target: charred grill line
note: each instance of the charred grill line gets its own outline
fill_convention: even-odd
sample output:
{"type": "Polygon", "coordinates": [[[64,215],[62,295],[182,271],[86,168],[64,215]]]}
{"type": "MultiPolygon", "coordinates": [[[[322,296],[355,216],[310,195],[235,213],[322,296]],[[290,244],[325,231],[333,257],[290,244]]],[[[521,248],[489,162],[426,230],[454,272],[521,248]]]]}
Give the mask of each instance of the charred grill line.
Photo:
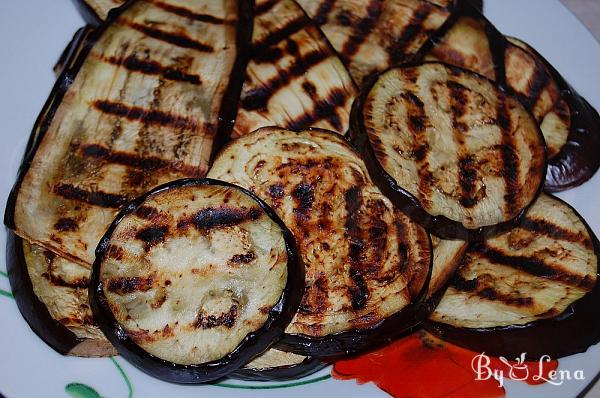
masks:
{"type": "Polygon", "coordinates": [[[163,10],[173,14],[187,18],[192,20],[197,21],[213,24],[225,24],[230,22],[218,17],[213,16],[208,14],[202,14],[196,13],[184,7],[176,6],[169,4],[163,2],[158,0],[152,0],[151,3],[155,6],[163,10]]]}
{"type": "Polygon", "coordinates": [[[140,291],[144,292],[150,290],[154,282],[154,278],[151,276],[147,277],[127,277],[113,278],[108,281],[107,286],[107,290],[112,293],[123,295],[124,294],[128,294],[136,291],[140,291]]]}
{"type": "Polygon", "coordinates": [[[537,57],[532,57],[535,63],[534,73],[528,82],[527,87],[527,94],[516,93],[519,99],[528,109],[532,110],[537,102],[542,92],[548,85],[551,81],[551,77],[544,66],[537,57]]]}
{"type": "Polygon", "coordinates": [[[297,18],[290,21],[279,30],[273,31],[259,41],[253,44],[253,53],[261,53],[270,47],[275,45],[290,37],[294,34],[305,28],[311,22],[306,15],[302,15],[297,18]]]}
{"type": "Polygon", "coordinates": [[[170,114],[166,112],[155,110],[147,110],[143,108],[135,106],[131,106],[120,103],[107,100],[97,100],[92,104],[95,108],[104,113],[110,114],[126,118],[130,120],[135,120],[150,124],[169,126],[182,129],[187,129],[193,131],[197,130],[198,126],[194,120],[184,117],[170,114]]]}
{"type": "Polygon", "coordinates": [[[243,94],[241,101],[241,105],[244,109],[249,111],[265,109],[271,97],[277,93],[281,89],[290,84],[292,80],[301,76],[308,72],[310,68],[326,60],[328,56],[320,50],[314,50],[299,58],[292,64],[288,70],[280,70],[278,74],[275,78],[271,79],[261,86],[254,88],[243,94]]]}
{"type": "Polygon", "coordinates": [[[255,260],[256,259],[256,255],[252,252],[247,252],[249,253],[241,254],[237,254],[233,256],[230,260],[231,263],[236,264],[248,264],[255,260]]]}
{"type": "Polygon", "coordinates": [[[296,202],[297,206],[293,210],[297,224],[302,224],[308,221],[310,212],[315,199],[314,190],[313,186],[308,183],[300,183],[293,189],[292,194],[296,202]]]}
{"type": "Polygon", "coordinates": [[[77,221],[71,218],[61,218],[54,224],[54,229],[60,232],[74,232],[78,230],[79,228],[77,221]]]}
{"type": "Polygon", "coordinates": [[[245,209],[226,207],[224,206],[219,208],[206,208],[199,211],[191,217],[180,220],[177,225],[177,229],[187,229],[189,225],[193,225],[198,230],[204,231],[216,228],[223,228],[238,225],[244,222],[252,220],[254,221],[261,217],[262,211],[258,208],[245,209]]]}
{"type": "Polygon", "coordinates": [[[422,144],[416,144],[413,148],[413,155],[418,165],[419,184],[419,198],[422,206],[426,209],[430,209],[430,203],[431,189],[433,181],[433,176],[429,168],[429,164],[428,157],[430,149],[425,136],[426,130],[429,120],[426,114],[424,103],[415,95],[411,91],[406,91],[400,95],[405,100],[407,112],[409,116],[407,121],[408,127],[411,132],[415,137],[414,143],[424,143],[422,144]]]}
{"type": "Polygon", "coordinates": [[[317,100],[312,111],[311,112],[307,112],[288,122],[286,128],[293,130],[302,130],[311,126],[316,122],[327,119],[336,131],[342,131],[342,122],[336,111],[337,108],[343,106],[347,99],[346,92],[339,88],[334,88],[328,93],[327,97],[317,100]]]}
{"type": "Polygon", "coordinates": [[[467,93],[468,89],[461,84],[448,79],[447,86],[450,93],[449,97],[452,113],[454,140],[458,147],[457,151],[459,168],[458,178],[461,189],[461,193],[460,204],[466,208],[473,208],[477,203],[475,183],[478,175],[477,166],[473,155],[466,155],[465,138],[463,135],[469,128],[464,123],[460,121],[465,114],[468,107],[469,99],[467,93]]]}
{"type": "Polygon", "coordinates": [[[91,205],[108,208],[118,208],[127,203],[129,199],[126,196],[122,195],[106,193],[101,191],[90,191],[76,187],[70,184],[59,184],[54,186],[53,191],[55,194],[67,199],[86,203],[91,205]]]}
{"type": "Polygon", "coordinates": [[[503,166],[502,171],[502,177],[504,178],[506,189],[506,193],[504,197],[505,210],[509,216],[514,216],[520,207],[519,182],[519,159],[514,149],[514,144],[512,136],[512,123],[509,115],[506,109],[506,99],[500,96],[497,113],[497,120],[498,124],[502,130],[502,144],[500,148],[503,166]]]}
{"type": "Polygon", "coordinates": [[[224,326],[228,328],[232,328],[237,320],[238,312],[238,304],[232,304],[232,305],[227,313],[224,313],[219,316],[209,315],[208,316],[200,312],[197,318],[193,324],[195,328],[209,329],[214,328],[220,326],[224,326]]]}
{"type": "Polygon", "coordinates": [[[323,0],[319,5],[317,10],[313,18],[314,22],[318,25],[322,25],[327,22],[327,18],[332,9],[334,5],[336,0],[323,0]]]}
{"type": "Polygon", "coordinates": [[[518,227],[538,234],[542,234],[554,239],[578,243],[582,244],[586,249],[593,250],[593,244],[590,239],[586,237],[582,232],[575,233],[564,228],[542,219],[533,219],[526,216],[520,223],[518,227]]]}
{"type": "Polygon", "coordinates": [[[373,29],[378,20],[381,15],[382,7],[382,0],[370,0],[370,1],[367,7],[367,16],[361,19],[355,27],[353,33],[344,44],[340,53],[341,57],[347,62],[358,50],[360,46],[366,39],[373,29]]]}
{"type": "Polygon", "coordinates": [[[349,286],[348,290],[351,300],[353,310],[359,310],[365,307],[367,303],[370,293],[363,274],[362,256],[366,244],[362,237],[362,231],[360,227],[360,211],[362,203],[362,195],[359,187],[354,187],[345,192],[345,197],[347,217],[345,227],[348,234],[349,248],[348,258],[350,262],[350,277],[353,282],[354,286],[349,286]]]}
{"type": "Polygon", "coordinates": [[[154,245],[164,242],[166,236],[168,232],[168,226],[151,226],[141,230],[137,232],[136,237],[144,242],[144,248],[147,253],[154,245]]]}
{"type": "Polygon", "coordinates": [[[467,280],[457,273],[455,274],[450,283],[450,286],[462,292],[472,293],[477,296],[492,301],[500,301],[509,306],[526,307],[534,306],[534,300],[530,297],[516,297],[502,293],[490,286],[485,286],[477,279],[467,280]]]}
{"type": "Polygon", "coordinates": [[[409,23],[404,28],[399,38],[387,49],[391,57],[391,64],[395,64],[400,62],[406,58],[406,50],[414,40],[416,36],[424,30],[423,23],[427,19],[431,12],[431,4],[423,2],[421,2],[413,14],[409,23]]]}
{"type": "Polygon", "coordinates": [[[535,276],[557,281],[573,286],[581,288],[590,289],[595,285],[594,281],[590,280],[587,276],[583,278],[579,275],[572,274],[548,264],[541,260],[533,257],[523,256],[515,256],[507,254],[497,249],[486,246],[485,243],[479,243],[469,250],[471,253],[488,259],[493,263],[508,266],[517,269],[535,276]]]}
{"type": "Polygon", "coordinates": [[[124,24],[150,37],[179,47],[186,48],[209,53],[214,52],[213,46],[195,40],[182,33],[176,33],[168,32],[148,26],[136,23],[132,21],[124,21],[124,24]]]}
{"type": "Polygon", "coordinates": [[[136,56],[132,54],[124,58],[116,57],[101,58],[105,61],[111,64],[123,67],[131,71],[139,72],[148,75],[160,75],[168,80],[190,83],[196,85],[201,85],[202,81],[199,75],[190,74],[172,67],[166,67],[155,61],[151,60],[144,60],[136,57],[136,56]]]}

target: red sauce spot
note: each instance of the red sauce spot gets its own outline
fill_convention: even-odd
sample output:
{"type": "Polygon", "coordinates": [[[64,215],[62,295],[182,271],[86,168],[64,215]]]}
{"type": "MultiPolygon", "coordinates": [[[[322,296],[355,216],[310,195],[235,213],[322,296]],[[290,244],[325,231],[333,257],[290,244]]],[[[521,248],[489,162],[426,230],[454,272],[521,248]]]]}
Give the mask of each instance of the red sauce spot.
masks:
{"type": "MultiPolygon", "coordinates": [[[[499,398],[505,396],[505,391],[495,379],[477,380],[471,364],[477,353],[465,349],[442,341],[424,331],[419,331],[380,349],[355,358],[335,362],[332,374],[334,378],[342,380],[354,379],[360,384],[371,382],[394,397],[430,398],[475,396],[479,398],[499,398]]],[[[539,374],[539,362],[524,362],[522,367],[514,361],[509,361],[514,367],[513,378],[524,379],[527,371],[528,377],[524,381],[530,384],[542,384],[543,380],[536,381],[533,377],[539,374]]],[[[506,381],[510,378],[510,367],[496,358],[490,358],[490,370],[502,370],[506,381]]],[[[542,366],[544,378],[548,378],[548,373],[558,367],[558,361],[544,362],[542,366]]]]}

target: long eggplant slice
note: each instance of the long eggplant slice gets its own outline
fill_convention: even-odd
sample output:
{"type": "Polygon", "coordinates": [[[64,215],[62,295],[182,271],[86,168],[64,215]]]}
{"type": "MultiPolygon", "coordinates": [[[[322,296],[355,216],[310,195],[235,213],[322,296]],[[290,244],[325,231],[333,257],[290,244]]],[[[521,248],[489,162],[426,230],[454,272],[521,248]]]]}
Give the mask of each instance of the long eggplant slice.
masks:
{"type": "Polygon", "coordinates": [[[92,34],[72,67],[63,72],[34,130],[41,131],[32,151],[27,155],[9,201],[5,221],[18,235],[63,257],[88,266],[93,262],[95,245],[121,206],[154,186],[185,176],[204,176],[216,136],[229,136],[243,77],[244,57],[239,49],[249,44],[251,27],[246,20],[249,11],[246,3],[229,0],[207,2],[198,0],[182,2],[173,0],[160,2],[139,0],[131,3],[112,14],[108,22],[92,34]]]}
{"type": "Polygon", "coordinates": [[[426,63],[419,66],[408,66],[393,68],[380,75],[366,88],[355,108],[355,122],[370,171],[375,180],[396,205],[433,233],[443,238],[475,240],[507,229],[519,218],[540,192],[546,171],[545,147],[543,137],[535,120],[516,98],[508,95],[484,77],[465,70],[438,63],[426,63]]]}
{"type": "Polygon", "coordinates": [[[93,26],[87,25],[77,30],[73,37],[59,58],[53,69],[57,79],[65,69],[72,68],[80,53],[86,46],[86,40],[94,30],[93,26]]]}
{"type": "Polygon", "coordinates": [[[270,349],[250,363],[228,375],[231,378],[250,381],[279,381],[296,380],[310,375],[324,368],[328,364],[318,359],[304,356],[275,349],[270,349]]]}
{"type": "Polygon", "coordinates": [[[8,237],[7,254],[7,266],[12,290],[19,309],[34,332],[50,346],[60,354],[87,357],[111,356],[116,355],[116,351],[106,339],[94,321],[88,303],[88,295],[87,288],[90,271],[86,268],[59,258],[37,246],[31,245],[10,233],[8,237]]]}
{"type": "Polygon", "coordinates": [[[597,312],[600,307],[600,290],[598,282],[598,243],[596,237],[581,217],[569,205],[554,197],[542,195],[530,209],[519,225],[509,232],[482,243],[476,243],[470,247],[442,300],[425,326],[442,338],[476,351],[484,351],[489,354],[515,357],[526,351],[529,359],[546,354],[556,358],[584,351],[590,346],[600,341],[600,319],[597,312]]]}
{"type": "Polygon", "coordinates": [[[348,72],[327,40],[320,30],[306,15],[300,6],[293,0],[259,0],[255,6],[256,16],[254,22],[252,57],[246,71],[246,78],[242,91],[240,105],[233,133],[234,138],[243,135],[262,127],[276,125],[286,129],[301,130],[311,127],[328,128],[344,135],[348,129],[351,105],[358,91],[348,72]]]}
{"type": "Polygon", "coordinates": [[[564,79],[543,57],[528,45],[517,39],[503,36],[483,15],[464,0],[459,0],[447,22],[423,45],[415,59],[436,60],[471,70],[495,80],[501,86],[513,92],[519,99],[535,116],[545,137],[548,149],[549,165],[546,177],[545,190],[551,192],[561,191],[580,185],[593,176],[600,166],[600,158],[594,155],[600,150],[600,116],[564,79]]]}
{"type": "Polygon", "coordinates": [[[125,207],[99,243],[90,286],[90,300],[93,312],[102,330],[123,357],[148,374],[166,381],[181,383],[200,383],[215,380],[239,368],[264,351],[280,337],[297,310],[304,286],[303,269],[298,257],[293,236],[283,223],[266,204],[245,190],[227,183],[206,179],[187,179],[172,182],[156,188],[125,207]]]}
{"type": "Polygon", "coordinates": [[[297,0],[313,20],[317,23],[349,69],[356,82],[360,83],[371,74],[382,71],[395,64],[409,60],[414,56],[431,35],[443,25],[451,14],[454,1],[400,0],[378,1],[346,0],[297,0]]]}
{"type": "Polygon", "coordinates": [[[423,229],[395,208],[371,181],[363,161],[342,137],[332,132],[317,129],[295,132],[273,127],[260,129],[230,143],[217,157],[208,176],[238,184],[250,190],[270,204],[295,235],[306,270],[306,287],[300,308],[277,348],[308,356],[323,357],[357,352],[382,343],[417,323],[424,316],[420,304],[426,292],[431,270],[431,250],[429,237],[423,229]]]}
{"type": "Polygon", "coordinates": [[[122,6],[127,0],[72,0],[75,5],[86,22],[92,25],[98,25],[107,20],[109,12],[113,9],[122,6]]]}

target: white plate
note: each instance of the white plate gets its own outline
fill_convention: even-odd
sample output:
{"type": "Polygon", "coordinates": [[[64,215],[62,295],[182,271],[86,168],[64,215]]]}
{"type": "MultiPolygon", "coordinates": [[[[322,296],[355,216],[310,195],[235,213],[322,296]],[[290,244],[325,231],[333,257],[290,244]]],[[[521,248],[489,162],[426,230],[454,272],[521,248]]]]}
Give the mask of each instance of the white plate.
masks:
{"type": "MultiPolygon", "coordinates": [[[[83,359],[62,357],[48,347],[30,330],[10,297],[0,295],[0,391],[7,397],[68,397],[65,387],[71,383],[81,383],[91,386],[104,397],[127,397],[130,392],[128,382],[136,397],[199,397],[282,396],[285,391],[286,396],[374,397],[387,395],[372,384],[360,386],[351,381],[339,381],[328,378],[329,369],[307,378],[320,381],[282,389],[246,389],[206,386],[186,387],[164,383],[146,376],[121,359],[83,359]]],[[[16,174],[31,128],[54,82],[51,68],[73,33],[83,22],[69,0],[3,0],[0,4],[0,91],[0,118],[2,127],[0,151],[0,203],[5,203],[16,174]]],[[[592,105],[600,110],[600,45],[572,14],[556,0],[486,0],[486,14],[502,32],[524,39],[541,52],[592,105]]],[[[559,387],[548,384],[532,387],[522,383],[507,383],[508,397],[574,397],[600,372],[600,344],[584,353],[560,360],[560,369],[583,370],[586,381],[566,381],[559,387]]],[[[600,174],[583,186],[560,195],[570,203],[584,216],[596,233],[600,235],[600,212],[596,211],[600,189],[600,174]]],[[[0,289],[10,291],[7,279],[0,274],[0,289]]],[[[6,233],[0,230],[0,249],[5,247],[6,233]]],[[[261,383],[230,382],[231,384],[256,385],[261,383]]],[[[6,270],[4,259],[1,255],[0,270],[6,270]]],[[[271,386],[279,383],[265,383],[271,386]]]]}

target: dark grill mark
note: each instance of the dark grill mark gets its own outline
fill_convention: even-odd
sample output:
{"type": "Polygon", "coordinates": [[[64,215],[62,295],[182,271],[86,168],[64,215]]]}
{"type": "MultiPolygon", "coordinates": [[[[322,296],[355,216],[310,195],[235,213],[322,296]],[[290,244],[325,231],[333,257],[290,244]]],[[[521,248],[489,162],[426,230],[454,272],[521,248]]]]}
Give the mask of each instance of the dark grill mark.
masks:
{"type": "Polygon", "coordinates": [[[175,33],[163,31],[149,26],[136,23],[132,21],[126,21],[126,25],[150,37],[179,47],[191,49],[203,52],[210,53],[214,51],[212,46],[195,40],[182,33],[175,33]]]}
{"type": "Polygon", "coordinates": [[[136,291],[140,291],[144,292],[150,290],[152,287],[154,280],[152,276],[148,277],[128,277],[112,278],[108,281],[107,286],[108,291],[117,294],[128,294],[136,291]]]}
{"type": "Polygon", "coordinates": [[[209,230],[215,228],[222,228],[234,226],[250,220],[256,220],[261,217],[262,212],[259,208],[245,209],[225,207],[218,208],[206,208],[201,210],[191,217],[178,222],[177,227],[180,229],[185,229],[190,225],[192,225],[199,230],[209,230]]]}
{"type": "Polygon", "coordinates": [[[532,110],[539,98],[541,93],[551,81],[551,77],[547,72],[544,65],[535,57],[531,57],[534,59],[535,65],[534,73],[529,80],[527,86],[527,91],[525,94],[517,93],[519,99],[528,109],[532,110]]]}
{"type": "Polygon", "coordinates": [[[266,49],[277,44],[293,35],[294,34],[302,30],[312,22],[303,14],[298,17],[288,22],[278,30],[270,32],[258,42],[253,43],[253,53],[261,53],[266,49]]]}
{"type": "Polygon", "coordinates": [[[298,312],[303,315],[310,315],[312,318],[323,314],[327,311],[328,297],[328,291],[329,289],[327,276],[323,273],[319,273],[316,277],[314,283],[311,285],[306,287],[298,312]]]}
{"type": "Polygon", "coordinates": [[[128,202],[128,198],[126,196],[122,195],[106,193],[101,191],[90,191],[76,187],[70,184],[59,184],[53,187],[53,193],[67,199],[83,202],[91,205],[108,208],[119,208],[128,202]]]}
{"type": "Polygon", "coordinates": [[[353,33],[344,44],[341,51],[343,58],[348,59],[355,54],[360,46],[366,39],[374,27],[381,14],[382,8],[382,0],[370,0],[370,1],[367,7],[367,15],[359,21],[353,30],[353,33]]]}
{"type": "Polygon", "coordinates": [[[249,252],[245,254],[237,254],[233,256],[230,260],[231,263],[238,264],[248,264],[255,260],[256,256],[253,252],[249,252]]]}
{"type": "Polygon", "coordinates": [[[202,14],[196,13],[186,8],[172,5],[156,0],[152,0],[152,4],[170,13],[174,14],[190,19],[197,21],[214,24],[224,24],[229,22],[221,18],[206,14],[202,14]]]}
{"type": "Polygon", "coordinates": [[[156,125],[169,126],[180,129],[187,129],[192,131],[196,131],[198,127],[196,121],[188,118],[171,114],[166,112],[155,110],[147,110],[141,107],[131,106],[120,103],[107,100],[97,100],[92,104],[95,108],[104,113],[110,114],[126,118],[130,120],[135,120],[140,121],[146,124],[152,124],[156,125]]]}
{"type": "Polygon", "coordinates": [[[205,315],[204,313],[200,312],[198,316],[193,325],[196,328],[209,329],[217,327],[222,325],[228,328],[232,328],[236,321],[238,314],[238,305],[234,303],[230,308],[228,312],[220,315],[218,317],[213,315],[205,315]]]}
{"type": "Polygon", "coordinates": [[[458,171],[459,186],[461,187],[461,193],[459,201],[464,208],[473,208],[478,202],[478,193],[476,189],[476,184],[478,177],[478,170],[475,158],[471,155],[466,153],[464,133],[469,129],[461,120],[465,114],[469,104],[468,89],[461,84],[451,80],[448,80],[447,85],[449,91],[450,105],[452,113],[454,141],[456,142],[457,148],[459,170],[458,171]]]}
{"type": "Polygon", "coordinates": [[[310,68],[324,61],[329,56],[320,50],[315,50],[306,54],[302,57],[297,58],[287,70],[279,70],[277,76],[269,80],[259,87],[253,88],[242,94],[241,101],[241,106],[248,111],[266,109],[269,100],[277,91],[286,86],[294,79],[307,73],[310,68]]]}
{"type": "Polygon", "coordinates": [[[469,293],[473,293],[477,296],[492,301],[500,301],[510,306],[523,307],[528,307],[533,306],[534,302],[533,298],[529,297],[515,297],[508,294],[501,293],[492,287],[481,285],[478,279],[467,280],[456,273],[451,282],[451,286],[460,291],[469,293]]]}
{"type": "Polygon", "coordinates": [[[106,256],[109,258],[119,261],[123,259],[125,255],[125,253],[124,249],[119,246],[113,245],[109,245],[106,252],[106,256]]]}
{"type": "Polygon", "coordinates": [[[266,63],[273,64],[285,55],[282,49],[278,47],[270,47],[259,53],[257,53],[252,57],[252,61],[258,64],[262,63],[266,63]]]}
{"type": "Polygon", "coordinates": [[[353,286],[349,286],[348,290],[350,297],[353,310],[360,310],[366,306],[369,296],[369,290],[363,274],[364,272],[362,261],[362,257],[366,244],[362,237],[362,232],[360,226],[360,211],[362,204],[362,195],[359,187],[354,187],[345,192],[345,197],[347,217],[345,227],[348,235],[349,249],[348,258],[351,264],[350,265],[349,275],[353,283],[353,286]]]}
{"type": "Polygon", "coordinates": [[[168,233],[168,226],[160,226],[158,227],[149,227],[141,230],[136,234],[136,238],[142,240],[144,243],[144,248],[147,253],[154,245],[164,242],[166,234],[168,233]]]}
{"type": "Polygon", "coordinates": [[[283,198],[285,194],[284,187],[282,184],[276,184],[269,187],[269,195],[274,199],[279,199],[283,198]]]}
{"type": "Polygon", "coordinates": [[[418,165],[419,185],[419,191],[418,196],[423,207],[427,210],[430,208],[430,199],[433,180],[433,176],[429,168],[428,153],[429,155],[429,146],[425,135],[426,129],[429,123],[428,118],[425,112],[425,107],[422,101],[412,92],[406,91],[400,95],[404,102],[407,109],[407,114],[411,115],[408,119],[408,127],[414,137],[414,146],[412,150],[413,154],[416,154],[415,159],[418,165]]]}
{"type": "Polygon", "coordinates": [[[291,130],[300,131],[312,126],[317,122],[323,120],[327,120],[331,125],[335,131],[342,132],[343,128],[341,119],[335,109],[344,105],[346,101],[348,93],[339,88],[333,88],[328,94],[326,98],[318,99],[315,103],[313,110],[311,112],[307,112],[288,122],[286,127],[291,130]]]}
{"type": "Polygon", "coordinates": [[[404,27],[402,32],[396,41],[388,49],[388,54],[390,54],[391,64],[395,64],[400,62],[405,59],[407,55],[406,52],[408,48],[419,34],[424,31],[423,23],[431,13],[432,7],[429,3],[421,2],[411,17],[410,22],[404,27]]]}
{"type": "Polygon", "coordinates": [[[41,276],[51,283],[54,286],[60,287],[64,287],[76,289],[86,289],[89,285],[89,278],[78,278],[68,282],[69,281],[64,280],[61,276],[54,273],[55,269],[54,262],[54,256],[51,257],[46,254],[47,271],[41,274],[41,276]]]}
{"type": "Polygon", "coordinates": [[[107,62],[114,65],[122,66],[130,71],[134,71],[149,75],[160,75],[168,80],[184,82],[190,83],[196,85],[202,84],[200,76],[194,74],[190,74],[172,67],[166,67],[155,61],[149,60],[145,60],[138,58],[134,55],[130,55],[124,58],[114,57],[102,58],[107,62]]]}
{"type": "Polygon", "coordinates": [[[320,2],[320,3],[318,8],[316,12],[312,17],[312,18],[317,25],[322,25],[326,23],[328,14],[330,13],[336,0],[324,0],[320,2]]]}
{"type": "Polygon", "coordinates": [[[54,228],[56,230],[60,232],[73,232],[78,230],[79,228],[77,223],[76,220],[69,218],[61,218],[55,223],[54,228]]]}
{"type": "Polygon", "coordinates": [[[593,244],[590,239],[580,232],[578,233],[573,232],[542,219],[534,219],[526,217],[520,222],[519,227],[538,234],[542,234],[554,239],[579,243],[589,250],[593,250],[593,244]]]}
{"type": "Polygon", "coordinates": [[[298,224],[302,224],[308,220],[310,211],[314,202],[315,197],[314,194],[314,189],[312,185],[308,183],[300,183],[294,188],[292,192],[292,196],[296,202],[296,206],[293,210],[296,220],[298,224]]]}
{"type": "Polygon", "coordinates": [[[155,218],[159,213],[160,212],[156,209],[152,207],[146,206],[141,206],[136,210],[135,215],[141,218],[147,220],[151,220],[155,218]]]}
{"type": "Polygon", "coordinates": [[[504,197],[505,206],[505,210],[508,216],[515,216],[519,210],[520,205],[519,184],[518,178],[519,176],[519,160],[518,156],[515,152],[512,134],[512,125],[511,120],[506,108],[506,102],[501,97],[498,111],[497,120],[498,124],[502,130],[502,145],[499,147],[503,164],[502,175],[505,181],[506,193],[504,197]]]}
{"type": "Polygon", "coordinates": [[[470,249],[470,253],[476,253],[486,258],[494,263],[511,267],[525,272],[535,276],[557,281],[573,286],[588,289],[593,288],[594,284],[587,276],[582,278],[580,275],[571,274],[566,270],[560,269],[541,260],[533,257],[514,255],[510,255],[496,249],[488,247],[481,242],[470,249]]]}

